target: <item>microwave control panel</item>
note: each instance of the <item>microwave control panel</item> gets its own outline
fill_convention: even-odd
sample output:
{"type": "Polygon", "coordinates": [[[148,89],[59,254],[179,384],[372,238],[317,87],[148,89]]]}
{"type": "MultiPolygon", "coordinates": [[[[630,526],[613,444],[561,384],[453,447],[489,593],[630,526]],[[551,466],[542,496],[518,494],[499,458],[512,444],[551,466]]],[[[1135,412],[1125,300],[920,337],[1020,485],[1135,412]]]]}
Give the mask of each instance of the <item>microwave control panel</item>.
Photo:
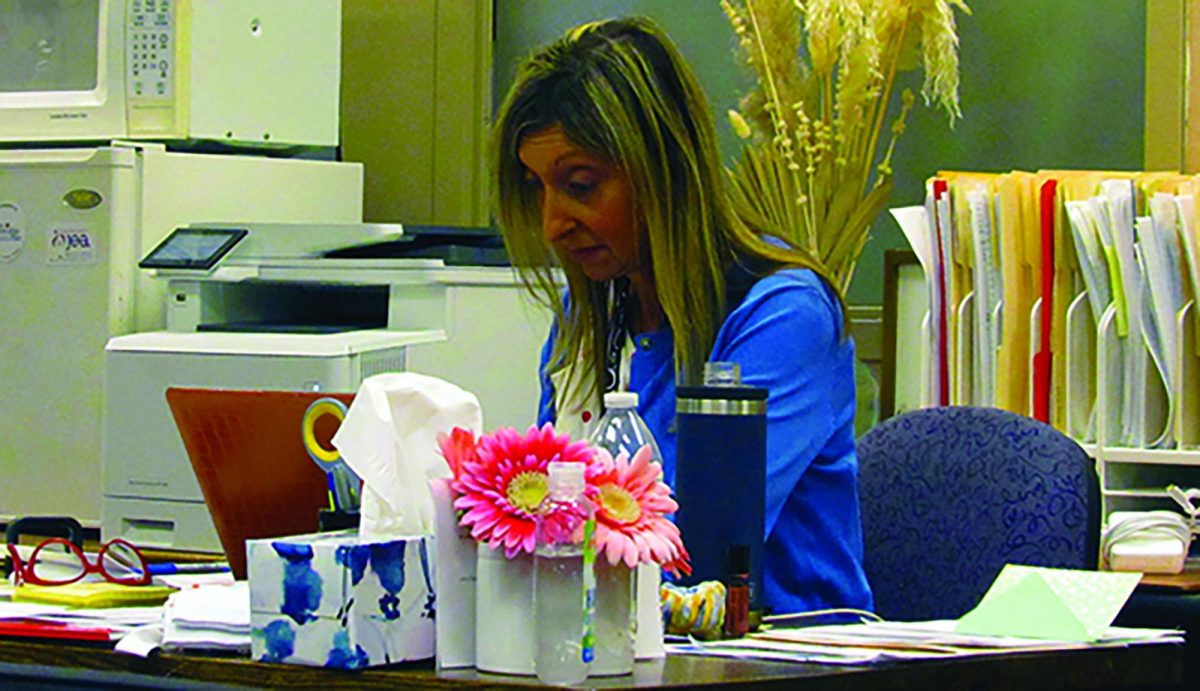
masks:
{"type": "Polygon", "coordinates": [[[148,100],[169,100],[173,98],[174,64],[174,0],[131,0],[127,20],[126,62],[127,70],[127,97],[131,99],[148,100]]]}

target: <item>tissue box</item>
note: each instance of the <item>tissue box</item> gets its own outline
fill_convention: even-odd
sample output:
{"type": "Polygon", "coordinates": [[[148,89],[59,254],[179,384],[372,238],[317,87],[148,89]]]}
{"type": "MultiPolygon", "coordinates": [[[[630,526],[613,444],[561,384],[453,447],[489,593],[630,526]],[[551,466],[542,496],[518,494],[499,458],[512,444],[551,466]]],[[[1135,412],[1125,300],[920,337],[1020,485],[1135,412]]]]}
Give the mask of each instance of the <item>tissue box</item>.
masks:
{"type": "Polygon", "coordinates": [[[431,536],[383,542],[360,543],[357,530],[247,541],[252,633],[252,658],[259,661],[292,663],[347,669],[429,658],[434,655],[435,630],[434,626],[433,541],[431,536]]]}

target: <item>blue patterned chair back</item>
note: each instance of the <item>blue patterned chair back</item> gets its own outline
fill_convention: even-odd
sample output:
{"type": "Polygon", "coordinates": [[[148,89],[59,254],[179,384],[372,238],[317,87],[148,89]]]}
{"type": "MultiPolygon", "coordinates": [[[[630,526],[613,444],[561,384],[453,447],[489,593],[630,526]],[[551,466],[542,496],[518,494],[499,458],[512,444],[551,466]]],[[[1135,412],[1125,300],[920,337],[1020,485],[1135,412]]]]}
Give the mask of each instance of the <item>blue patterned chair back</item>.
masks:
{"type": "Polygon", "coordinates": [[[957,618],[975,607],[1005,563],[1074,568],[1095,568],[1098,553],[1099,489],[1094,464],[1078,444],[1055,429],[1027,417],[994,408],[946,407],[915,410],[886,420],[858,440],[865,569],[874,594],[877,614],[897,621],[957,618]]]}

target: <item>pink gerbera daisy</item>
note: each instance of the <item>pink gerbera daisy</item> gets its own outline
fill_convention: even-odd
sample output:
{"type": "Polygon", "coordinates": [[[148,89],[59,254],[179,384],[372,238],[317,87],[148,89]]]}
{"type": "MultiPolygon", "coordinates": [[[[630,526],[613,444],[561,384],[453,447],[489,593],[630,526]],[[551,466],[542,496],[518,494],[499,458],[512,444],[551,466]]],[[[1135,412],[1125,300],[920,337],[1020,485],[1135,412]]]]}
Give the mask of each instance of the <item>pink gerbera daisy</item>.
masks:
{"type": "Polygon", "coordinates": [[[623,453],[614,458],[606,450],[597,449],[595,462],[588,469],[588,483],[594,488],[592,496],[597,505],[596,538],[597,554],[605,554],[611,566],[622,560],[629,568],[652,561],[678,574],[690,574],[689,556],[683,544],[679,530],[666,516],[676,511],[678,506],[671,496],[670,488],[659,480],[659,466],[651,461],[651,451],[648,445],[642,447],[631,460],[623,453]]]}
{"type": "Polygon", "coordinates": [[[453,478],[458,478],[464,465],[476,459],[476,448],[478,443],[473,432],[467,429],[456,427],[447,435],[443,433],[438,435],[437,440],[441,453],[449,465],[453,478]]]}
{"type": "Polygon", "coordinates": [[[567,435],[555,435],[552,425],[546,424],[540,429],[532,426],[523,437],[514,428],[502,428],[479,439],[473,455],[465,454],[451,488],[459,495],[454,504],[455,508],[464,511],[460,523],[471,528],[471,535],[478,542],[485,542],[493,549],[504,548],[506,557],[511,558],[521,552],[532,553],[535,545],[535,518],[537,510],[547,492],[547,466],[552,461],[591,463],[595,450],[585,441],[571,442],[567,435]]]}

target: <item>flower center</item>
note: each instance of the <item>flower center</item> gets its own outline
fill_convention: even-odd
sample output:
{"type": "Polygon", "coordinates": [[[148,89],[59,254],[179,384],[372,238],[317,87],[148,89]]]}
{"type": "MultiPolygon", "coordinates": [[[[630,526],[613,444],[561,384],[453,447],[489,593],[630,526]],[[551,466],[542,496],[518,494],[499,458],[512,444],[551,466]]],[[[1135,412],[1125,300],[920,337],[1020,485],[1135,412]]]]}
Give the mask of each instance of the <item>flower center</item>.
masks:
{"type": "Polygon", "coordinates": [[[506,497],[511,506],[530,514],[534,514],[547,493],[547,475],[532,471],[524,471],[514,476],[509,482],[506,489],[506,497]]]}
{"type": "Polygon", "coordinates": [[[602,508],[609,517],[618,522],[627,524],[635,522],[641,517],[641,509],[639,503],[629,491],[615,484],[606,484],[599,489],[599,500],[602,508]]]}

